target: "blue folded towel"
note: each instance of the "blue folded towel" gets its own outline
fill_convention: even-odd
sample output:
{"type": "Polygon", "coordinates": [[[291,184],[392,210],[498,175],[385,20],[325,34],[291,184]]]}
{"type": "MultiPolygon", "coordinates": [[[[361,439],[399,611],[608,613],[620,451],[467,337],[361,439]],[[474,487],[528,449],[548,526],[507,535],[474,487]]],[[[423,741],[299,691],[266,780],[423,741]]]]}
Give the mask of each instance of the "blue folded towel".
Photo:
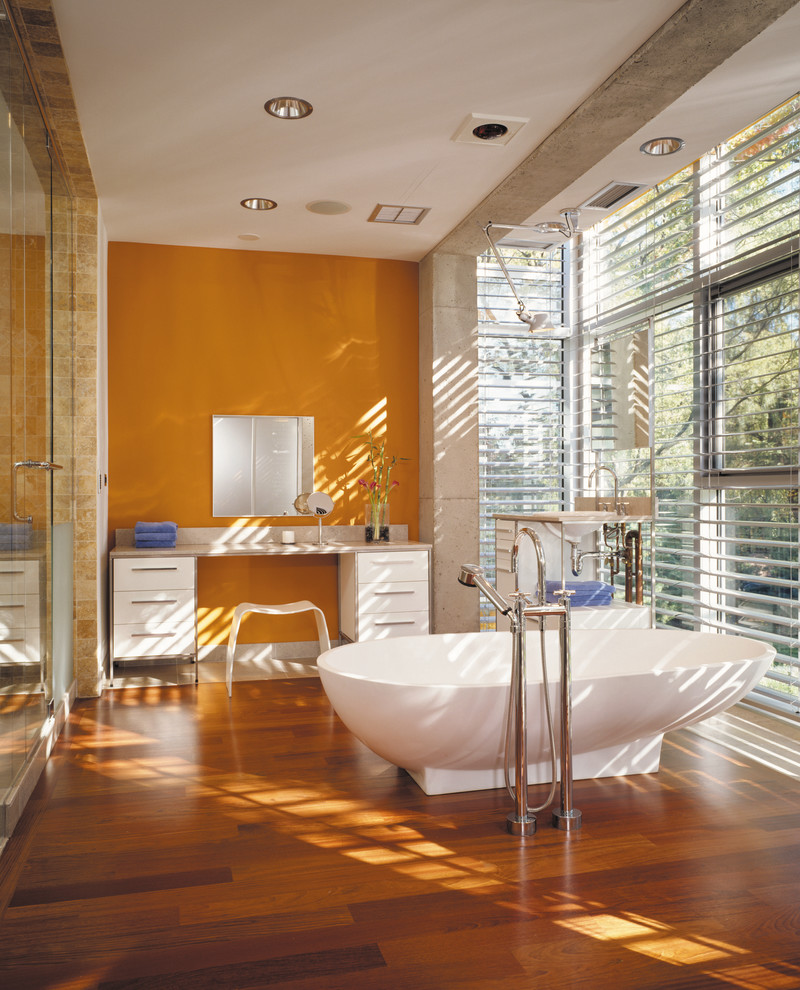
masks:
{"type": "Polygon", "coordinates": [[[21,550],[30,548],[33,542],[34,534],[32,524],[26,523],[13,523],[11,524],[0,524],[0,550],[21,550]]]}
{"type": "Polygon", "coordinates": [[[173,548],[177,545],[175,539],[137,538],[135,542],[136,548],[159,548],[164,549],[169,548],[173,548]]]}
{"type": "Polygon", "coordinates": [[[16,536],[22,534],[30,534],[33,528],[31,523],[24,522],[26,523],[0,523],[0,536],[16,536]]]}
{"type": "MultiPolygon", "coordinates": [[[[595,606],[602,606],[611,604],[613,592],[613,586],[599,581],[585,581],[583,582],[566,582],[564,586],[567,590],[575,592],[570,598],[571,606],[578,607],[590,605],[595,606]]],[[[556,602],[558,598],[558,592],[562,586],[560,581],[547,581],[546,586],[546,597],[548,602],[556,602]]]]}
{"type": "Polygon", "coordinates": [[[572,608],[589,607],[605,607],[610,605],[613,600],[611,595],[597,595],[597,596],[576,600],[572,599],[572,608]]]}
{"type": "Polygon", "coordinates": [[[168,521],[162,522],[140,522],[135,523],[135,534],[138,535],[162,534],[173,535],[177,534],[178,527],[176,523],[168,521]]]}

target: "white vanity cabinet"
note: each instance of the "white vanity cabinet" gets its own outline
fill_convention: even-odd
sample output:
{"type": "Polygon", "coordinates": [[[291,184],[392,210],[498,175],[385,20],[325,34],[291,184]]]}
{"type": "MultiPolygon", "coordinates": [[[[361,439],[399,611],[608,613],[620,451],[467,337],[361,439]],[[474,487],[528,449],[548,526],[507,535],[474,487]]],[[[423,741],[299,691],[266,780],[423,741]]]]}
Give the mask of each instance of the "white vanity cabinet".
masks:
{"type": "Polygon", "coordinates": [[[343,554],[340,559],[339,579],[340,633],[342,638],[353,642],[428,633],[430,628],[429,567],[429,552],[425,550],[387,549],[366,550],[343,554]]]}
{"type": "Polygon", "coordinates": [[[113,666],[116,660],[166,657],[197,657],[196,598],[196,558],[192,556],[141,556],[129,558],[117,558],[112,561],[112,608],[111,675],[113,680],[113,666]]]}
{"type": "Polygon", "coordinates": [[[513,520],[503,519],[495,519],[495,552],[496,588],[503,598],[508,599],[509,594],[515,590],[515,578],[511,568],[512,552],[517,530],[516,524],[513,520]]]}
{"type": "Polygon", "coordinates": [[[0,664],[38,663],[41,658],[41,620],[40,563],[36,560],[8,558],[0,561],[0,664]]]}

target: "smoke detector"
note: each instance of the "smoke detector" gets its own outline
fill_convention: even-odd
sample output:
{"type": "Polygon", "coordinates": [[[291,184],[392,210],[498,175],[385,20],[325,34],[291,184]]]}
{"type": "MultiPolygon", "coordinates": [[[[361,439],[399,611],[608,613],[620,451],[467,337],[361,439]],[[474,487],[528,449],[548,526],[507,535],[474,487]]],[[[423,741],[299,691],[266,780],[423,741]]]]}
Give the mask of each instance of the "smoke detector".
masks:
{"type": "Polygon", "coordinates": [[[528,118],[501,116],[494,116],[471,113],[461,124],[450,140],[457,142],[481,145],[502,146],[507,145],[523,126],[528,122],[528,118]]]}

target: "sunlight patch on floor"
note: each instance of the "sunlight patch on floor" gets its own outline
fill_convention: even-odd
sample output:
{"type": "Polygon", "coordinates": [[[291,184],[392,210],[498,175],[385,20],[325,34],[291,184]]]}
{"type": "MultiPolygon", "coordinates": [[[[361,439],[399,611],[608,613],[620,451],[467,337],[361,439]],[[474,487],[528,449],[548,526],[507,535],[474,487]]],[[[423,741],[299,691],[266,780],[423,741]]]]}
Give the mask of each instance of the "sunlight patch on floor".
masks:
{"type": "Polygon", "coordinates": [[[800,741],[797,737],[797,730],[781,732],[782,723],[775,721],[776,729],[771,729],[760,720],[757,724],[751,720],[745,708],[736,707],[690,727],[685,730],[700,737],[724,746],[733,752],[795,779],[800,779],[800,741]]]}

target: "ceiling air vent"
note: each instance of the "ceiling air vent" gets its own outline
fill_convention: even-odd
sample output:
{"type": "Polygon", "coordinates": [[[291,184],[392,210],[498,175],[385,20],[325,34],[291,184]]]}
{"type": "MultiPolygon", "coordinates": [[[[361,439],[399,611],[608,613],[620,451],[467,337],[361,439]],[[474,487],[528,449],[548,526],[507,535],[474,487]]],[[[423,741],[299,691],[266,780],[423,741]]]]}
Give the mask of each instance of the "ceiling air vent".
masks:
{"type": "Polygon", "coordinates": [[[613,181],[580,206],[579,209],[609,210],[633,198],[639,193],[647,188],[644,184],[613,181]]]}
{"type": "Polygon", "coordinates": [[[389,205],[378,204],[368,218],[368,222],[403,224],[411,225],[419,224],[431,208],[389,205]]]}

